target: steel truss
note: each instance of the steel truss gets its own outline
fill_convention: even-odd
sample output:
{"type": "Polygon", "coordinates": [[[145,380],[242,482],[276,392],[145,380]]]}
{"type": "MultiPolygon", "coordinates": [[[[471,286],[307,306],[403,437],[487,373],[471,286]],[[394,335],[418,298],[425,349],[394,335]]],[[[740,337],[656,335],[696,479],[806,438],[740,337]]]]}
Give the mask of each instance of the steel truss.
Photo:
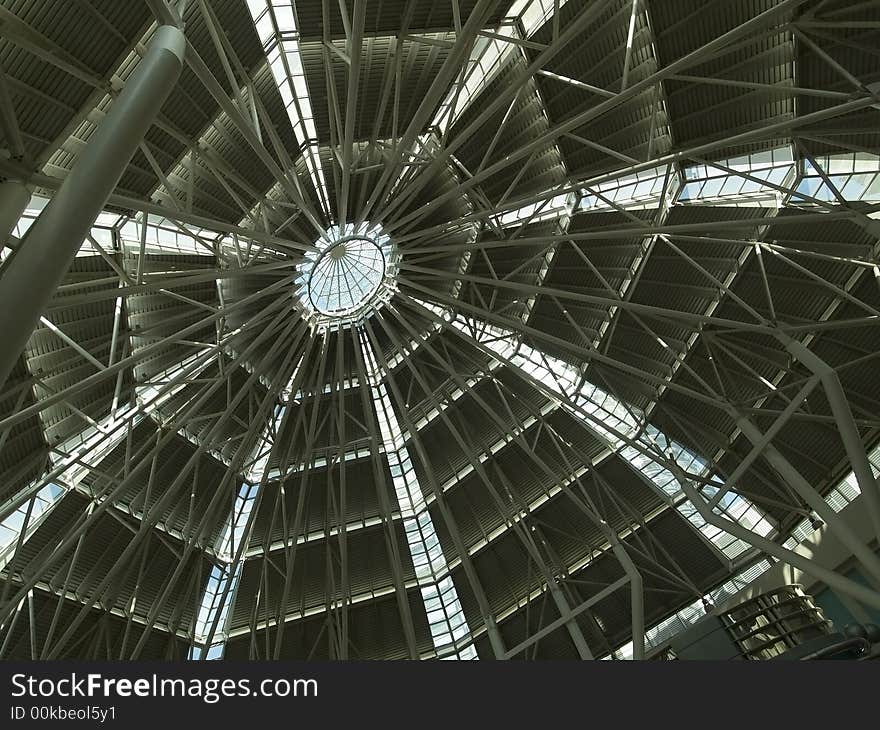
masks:
{"type": "MultiPolygon", "coordinates": [[[[76,420],[82,438],[49,444],[36,478],[25,463],[0,502],[0,520],[15,536],[1,547],[0,656],[213,657],[227,651],[244,657],[530,658],[561,641],[581,660],[607,655],[631,637],[634,659],[645,658],[647,628],[766,555],[794,566],[863,605],[880,609],[880,559],[825,499],[833,483],[808,476],[815,458],[790,442],[798,428],[818,428],[842,450],[835,477],[852,472],[876,538],[880,540],[880,491],[867,453],[880,432],[876,401],[859,384],[876,373],[876,351],[860,349],[857,333],[876,332],[880,197],[852,200],[832,169],[833,155],[877,153],[850,140],[880,101],[874,85],[827,52],[828,40],[859,53],[848,15],[804,0],[782,0],[669,61],[659,53],[650,2],[592,2],[563,25],[555,2],[537,32],[526,32],[527,2],[514,3],[505,20],[494,0],[478,0],[466,15],[455,1],[447,35],[412,28],[414,3],[390,38],[371,135],[359,135],[375,40],[366,0],[341,11],[344,39],[330,35],[335,6],[322,0],[321,79],[288,104],[292,127],[271,121],[272,98],[256,88],[277,44],[296,36],[270,1],[254,18],[270,24],[266,62],[247,70],[209,2],[148,1],[156,20],[133,41],[114,85],[4,9],[3,39],[95,90],[68,128],[85,124],[94,107],[110,108],[65,178],[49,163],[54,148],[32,160],[10,96],[14,81],[0,68],[0,123],[11,154],[0,158],[0,230],[5,246],[0,283],[0,384],[7,383],[0,418],[0,454],[25,427],[46,430],[61,410],[76,420]],[[310,325],[293,282],[302,259],[333,224],[380,222],[400,253],[394,298],[378,312],[342,327],[310,325]],[[670,96],[684,85],[790,99],[797,113],[741,130],[662,146],[675,132],[670,96]],[[706,66],[780,35],[796,44],[800,60],[825,66],[839,83],[824,89],[707,75],[706,66]],[[611,16],[627,27],[617,90],[553,71],[579,37],[602,31],[611,16]],[[759,214],[698,219],[687,211],[728,207],[735,198],[685,201],[681,192],[697,165],[758,187],[778,203],[759,214]],[[802,518],[819,518],[849,550],[870,580],[867,587],[782,545],[802,518]],[[184,68],[205,88],[212,121],[194,138],[160,112],[184,68]],[[647,155],[584,135],[650,93],[647,155]],[[677,512],[680,531],[699,541],[719,569],[699,578],[655,527],[677,512]],[[782,138],[793,152],[792,172],[779,183],[735,160],[742,151],[777,148],[782,138]],[[38,369],[35,339],[45,329],[65,356],[58,369],[88,364],[88,374],[58,386],[38,369]],[[699,303],[679,307],[650,290],[651,267],[665,259],[699,303]],[[526,99],[534,97],[546,125],[512,151],[499,153],[526,99]],[[157,179],[151,194],[139,198],[115,187],[137,150],[157,179]],[[648,202],[611,195],[607,186],[659,170],[662,187],[648,202]],[[655,496],[648,509],[631,502],[604,470],[621,458],[629,477],[655,496]],[[108,332],[86,335],[66,313],[114,303],[108,332]],[[271,184],[260,190],[217,149],[233,138],[271,184]],[[300,142],[294,129],[315,106],[308,92],[326,99],[329,127],[300,142]],[[556,120],[549,84],[568,86],[595,100],[556,120]],[[143,136],[152,123],[186,147],[165,167],[143,136]],[[422,46],[436,63],[419,99],[405,99],[406,83],[425,70],[403,44],[422,46]],[[857,230],[856,242],[797,240],[813,224],[857,230]],[[524,575],[490,575],[487,556],[516,548],[524,575]],[[396,632],[369,638],[366,612],[391,606],[396,632]],[[573,535],[547,518],[547,505],[561,504],[590,530],[573,535]],[[529,190],[530,175],[542,155],[555,159],[555,184],[529,190]],[[766,516],[767,531],[740,521],[723,508],[733,499],[766,516]],[[791,281],[810,287],[822,311],[787,306],[791,281]],[[566,150],[574,143],[603,156],[602,169],[583,172],[566,150]],[[602,607],[613,602],[628,614],[626,635],[604,630],[602,607]],[[476,89],[465,86],[489,43],[499,59],[476,89]],[[465,483],[489,505],[476,522],[461,509],[465,483]],[[103,275],[64,277],[80,255],[106,265],[103,275]],[[225,218],[203,205],[208,178],[227,197],[225,218]],[[559,426],[562,415],[602,448],[591,455],[559,426]],[[636,71],[635,29],[649,37],[650,71],[636,71]],[[108,244],[96,240],[95,220],[103,209],[117,211],[108,244]],[[659,343],[663,366],[627,348],[640,337],[659,343]],[[96,418],[83,399],[109,383],[110,400],[96,418]],[[512,453],[527,460],[536,492],[505,464],[512,453]],[[182,314],[140,322],[140,308],[181,307],[182,314]],[[214,54],[199,53],[189,30],[206,28],[214,54]],[[27,191],[52,199],[41,215],[29,215],[27,191]],[[105,532],[119,551],[90,567],[105,532]],[[616,224],[591,224],[600,214],[580,207],[589,195],[616,224]],[[561,262],[569,261],[596,285],[570,283],[561,262]],[[613,405],[604,411],[582,394],[599,386],[613,405]],[[727,533],[748,548],[732,556],[714,535],[727,533]],[[804,187],[808,167],[825,187],[825,197],[804,187]],[[486,144],[470,167],[464,158],[474,137],[486,144]],[[630,247],[636,251],[619,267],[601,261],[630,247]],[[646,474],[645,463],[672,476],[672,487],[646,474]],[[823,343],[841,345],[848,357],[831,358],[823,343]],[[519,356],[527,350],[543,362],[530,370],[519,356]],[[36,222],[19,238],[16,227],[23,214],[36,222]],[[578,549],[562,555],[559,536],[574,539],[578,549]],[[700,251],[727,250],[722,267],[700,251]],[[364,489],[376,492],[369,514],[362,510],[364,489]],[[56,535],[45,535],[57,514],[66,516],[56,535]],[[159,578],[151,570],[157,559],[172,566],[159,578]],[[671,445],[700,462],[686,467],[671,445]],[[321,569],[318,590],[304,575],[321,569]]],[[[284,59],[284,81],[296,90],[292,57],[284,59]]]]}

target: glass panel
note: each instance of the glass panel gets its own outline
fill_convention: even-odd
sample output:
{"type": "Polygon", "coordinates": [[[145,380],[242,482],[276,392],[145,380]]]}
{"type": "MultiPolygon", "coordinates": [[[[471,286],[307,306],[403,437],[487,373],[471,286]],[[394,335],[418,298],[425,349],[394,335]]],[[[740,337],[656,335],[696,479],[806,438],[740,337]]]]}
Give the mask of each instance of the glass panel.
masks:
{"type": "Polygon", "coordinates": [[[786,192],[775,189],[772,185],[785,186],[785,180],[793,183],[796,170],[791,147],[785,146],[748,155],[721,160],[716,164],[697,164],[685,168],[684,175],[689,182],[678,196],[678,202],[688,204],[719,204],[741,206],[779,207],[786,196],[786,192]]]}

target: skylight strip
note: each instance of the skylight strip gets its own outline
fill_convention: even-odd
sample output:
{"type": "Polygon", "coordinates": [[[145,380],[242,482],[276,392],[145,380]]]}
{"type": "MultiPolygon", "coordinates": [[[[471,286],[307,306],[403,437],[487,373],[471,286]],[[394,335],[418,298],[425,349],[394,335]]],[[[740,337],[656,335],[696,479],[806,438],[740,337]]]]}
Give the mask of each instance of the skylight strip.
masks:
{"type": "MultiPolygon", "coordinates": [[[[449,565],[443,551],[406,445],[403,434],[384,383],[378,383],[370,387],[380,432],[402,518],[407,541],[428,620],[430,632],[437,656],[441,658],[476,659],[477,655],[460,601],[450,574],[449,565]]],[[[366,364],[374,372],[378,370],[372,348],[362,336],[361,345],[366,364]]]]}
{"type": "Polygon", "coordinates": [[[217,549],[218,563],[212,566],[206,587],[201,599],[194,631],[194,641],[188,657],[194,660],[209,660],[222,658],[225,647],[227,624],[241,575],[243,560],[234,561],[235,546],[243,537],[259,487],[246,481],[240,486],[217,549]],[[209,645],[207,641],[215,624],[217,628],[209,645]]]}
{"type": "Polygon", "coordinates": [[[39,525],[67,490],[53,482],[43,487],[29,500],[20,506],[10,515],[0,523],[0,569],[5,567],[12,554],[12,550],[27,520],[27,528],[25,534],[25,542],[30,537],[39,525]]]}
{"type": "Polygon", "coordinates": [[[668,171],[669,181],[666,187],[667,195],[677,192],[681,180],[674,166],[663,165],[654,168],[620,176],[591,186],[585,186],[581,191],[581,197],[577,205],[577,211],[596,210],[614,210],[615,206],[629,210],[645,209],[650,210],[664,207],[663,192],[668,171]]]}
{"type": "Polygon", "coordinates": [[[319,148],[311,101],[308,92],[299,43],[293,3],[280,0],[248,0],[248,7],[290,120],[298,143],[304,155],[304,160],[323,211],[327,218],[331,217],[328,188],[320,162],[319,148]]]}
{"type": "MultiPolygon", "coordinates": [[[[620,432],[651,450],[659,449],[670,458],[686,473],[694,473],[701,477],[708,477],[711,471],[709,463],[670,438],[650,424],[646,424],[642,432],[643,414],[626,405],[610,394],[585,381],[573,399],[574,404],[588,413],[595,413],[620,432]]],[[[678,482],[669,471],[634,447],[623,442],[614,434],[592,421],[592,429],[601,432],[615,447],[620,455],[671,499],[677,511],[690,522],[729,559],[734,559],[749,549],[748,544],[705,522],[690,502],[685,498],[678,482]]],[[[729,492],[715,510],[733,521],[765,537],[773,531],[773,525],[748,499],[734,492],[729,492]]],[[[534,377],[547,384],[546,365],[534,363],[536,351],[522,344],[516,357],[525,369],[532,363],[534,377]]],[[[578,409],[562,404],[570,414],[584,421],[578,409]]],[[[580,373],[569,364],[570,371],[565,378],[569,382],[580,373]]],[[[557,361],[555,370],[568,365],[562,361],[557,361]]],[[[711,487],[703,487],[703,493],[711,491],[710,498],[714,493],[711,487]]],[[[541,353],[541,360],[554,359],[541,353]]]]}
{"type": "MultiPolygon", "coordinates": [[[[526,38],[530,37],[551,18],[556,7],[556,0],[517,0],[512,5],[507,15],[516,19],[523,25],[526,38]]],[[[567,0],[558,0],[558,6],[560,10],[565,5],[567,0]]]]}
{"type": "MultiPolygon", "coordinates": [[[[679,483],[668,470],[633,446],[626,444],[617,434],[621,434],[640,443],[644,448],[666,454],[685,472],[705,478],[712,472],[709,463],[648,424],[643,428],[644,414],[582,378],[579,370],[568,363],[537,350],[519,341],[514,334],[473,319],[458,318],[451,323],[466,335],[477,330],[484,344],[508,361],[559,394],[565,410],[604,438],[626,460],[667,496],[676,510],[728,559],[737,558],[750,548],[748,544],[705,522],[684,495],[679,483]],[[584,418],[580,410],[597,416],[602,422],[584,418]]],[[[715,508],[716,512],[765,537],[775,528],[766,516],[746,498],[731,491],[715,508]]],[[[710,497],[714,492],[712,487],[698,487],[710,497]]]]}
{"type": "MultiPolygon", "coordinates": [[[[847,202],[880,202],[880,157],[868,153],[861,152],[827,155],[818,157],[814,160],[831,183],[847,202]]],[[[821,201],[834,204],[838,203],[837,198],[817,169],[810,160],[805,160],[803,175],[795,188],[796,192],[804,194],[821,201]]],[[[798,205],[809,205],[811,201],[805,201],[793,195],[791,203],[798,205]]]]}
{"type": "Polygon", "coordinates": [[[207,256],[213,256],[215,252],[212,248],[213,242],[217,237],[217,233],[201,228],[184,224],[171,223],[166,218],[159,216],[142,214],[139,220],[130,218],[119,227],[118,231],[122,248],[131,252],[139,253],[143,235],[145,253],[163,254],[174,253],[207,256]],[[144,235],[144,215],[146,215],[146,231],[144,235]],[[210,245],[205,241],[212,241],[210,245]]]}
{"type": "MultiPolygon", "coordinates": [[[[268,465],[274,442],[273,434],[277,434],[287,408],[287,403],[275,407],[273,414],[261,433],[249,458],[250,465],[234,498],[232,507],[216,546],[217,563],[213,566],[200,602],[194,633],[194,640],[188,656],[193,660],[213,660],[223,658],[230,614],[235,600],[243,566],[248,553],[240,546],[247,541],[252,512],[262,485],[268,475],[268,465]],[[213,637],[209,636],[216,625],[213,637]]],[[[288,396],[299,367],[297,365],[284,392],[288,396]]]]}
{"type": "MultiPolygon", "coordinates": [[[[93,238],[106,250],[113,250],[115,246],[113,231],[123,217],[118,214],[107,211],[101,211],[97,216],[91,228],[89,235],[93,238]]],[[[21,241],[49,202],[49,199],[37,195],[33,195],[12,230],[11,235],[21,241]]],[[[97,255],[93,245],[87,237],[82,243],[76,254],[76,257],[84,257],[97,255]]],[[[12,249],[4,246],[0,246],[0,263],[11,253],[12,249]]]]}
{"type": "MultiPolygon", "coordinates": [[[[24,526],[28,508],[31,513],[25,529],[25,542],[29,539],[67,492],[77,489],[82,481],[91,471],[91,464],[97,464],[122,442],[130,428],[134,428],[182,389],[185,385],[179,385],[161,392],[158,387],[138,386],[138,406],[132,408],[128,403],[116,409],[97,422],[52,449],[65,455],[54,467],[52,480],[43,486],[30,498],[18,506],[15,511],[0,523],[0,569],[8,561],[24,526]]],[[[34,489],[31,483],[9,501],[15,503],[20,495],[34,489]]],[[[196,360],[194,356],[179,365],[175,370],[180,371],[196,360]]],[[[199,366],[199,371],[206,365],[199,366]]]]}
{"type": "Polygon", "coordinates": [[[574,196],[570,194],[562,194],[534,203],[533,203],[492,216],[492,220],[498,227],[507,228],[524,222],[528,225],[548,220],[556,220],[571,214],[574,204],[574,196]]]}
{"type": "MultiPolygon", "coordinates": [[[[659,647],[706,615],[706,601],[718,605],[739,592],[755,581],[774,565],[775,561],[765,558],[746,568],[717,588],[711,591],[707,595],[662,621],[646,632],[646,649],[659,647]]],[[[850,471],[825,497],[825,501],[836,513],[841,511],[858,497],[860,493],[854,473],[850,471]]],[[[786,549],[793,550],[803,541],[813,535],[815,529],[812,519],[805,517],[783,544],[786,549]]],[[[875,478],[880,477],[880,443],[868,455],[875,478]]],[[[604,658],[632,659],[632,641],[604,658]]]]}

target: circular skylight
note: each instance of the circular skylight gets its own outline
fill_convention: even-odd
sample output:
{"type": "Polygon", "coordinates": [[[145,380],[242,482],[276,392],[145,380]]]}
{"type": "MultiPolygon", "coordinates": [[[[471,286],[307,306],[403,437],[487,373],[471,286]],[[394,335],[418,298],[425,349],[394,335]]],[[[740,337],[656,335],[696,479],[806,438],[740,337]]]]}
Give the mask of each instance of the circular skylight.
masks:
{"type": "Polygon", "coordinates": [[[333,242],[331,246],[323,251],[313,268],[308,283],[308,296],[314,308],[319,312],[328,316],[341,316],[358,309],[371,298],[381,284],[385,269],[385,258],[379,246],[367,237],[349,237],[333,242]]]}
{"type": "Polygon", "coordinates": [[[300,274],[297,280],[300,298],[307,312],[320,323],[351,321],[371,313],[387,300],[396,269],[392,246],[389,238],[380,227],[364,223],[356,227],[351,224],[331,227],[316,243],[316,250],[308,253],[300,267],[300,274]]]}

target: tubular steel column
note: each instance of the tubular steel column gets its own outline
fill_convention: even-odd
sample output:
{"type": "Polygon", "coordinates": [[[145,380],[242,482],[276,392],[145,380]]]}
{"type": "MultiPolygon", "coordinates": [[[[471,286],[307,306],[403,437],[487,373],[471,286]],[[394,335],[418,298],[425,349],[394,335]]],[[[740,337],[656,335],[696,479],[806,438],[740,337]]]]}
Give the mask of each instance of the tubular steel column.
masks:
{"type": "Polygon", "coordinates": [[[0,184],[0,249],[7,244],[11,233],[30,200],[30,192],[23,183],[15,181],[7,181],[0,184]]]}
{"type": "Polygon", "coordinates": [[[4,383],[48,302],[64,276],[93,223],[116,186],[133,155],[177,80],[181,71],[186,43],[182,30],[164,24],[156,30],[147,53],[141,60],[106,116],[96,130],[58,191],[28,232],[8,263],[0,280],[0,336],[4,344],[0,351],[0,387],[4,383]]]}
{"type": "MultiPolygon", "coordinates": [[[[789,339],[782,339],[788,351],[812,372],[819,377],[822,384],[841,439],[873,525],[876,539],[880,540],[880,490],[850,407],[844,390],[837,373],[831,366],[800,342],[789,339]]],[[[875,227],[867,228],[880,238],[880,222],[875,227]]]]}

